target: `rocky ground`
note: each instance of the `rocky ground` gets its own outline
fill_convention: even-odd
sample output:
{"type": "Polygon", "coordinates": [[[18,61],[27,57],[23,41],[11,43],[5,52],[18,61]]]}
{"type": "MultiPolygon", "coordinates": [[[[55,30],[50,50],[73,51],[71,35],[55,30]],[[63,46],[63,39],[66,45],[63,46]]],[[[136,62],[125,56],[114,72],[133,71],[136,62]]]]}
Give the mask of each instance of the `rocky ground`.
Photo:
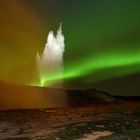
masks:
{"type": "Polygon", "coordinates": [[[41,109],[27,110],[0,111],[0,140],[140,140],[140,101],[138,98],[137,100],[123,99],[124,100],[119,100],[111,102],[92,102],[84,104],[80,104],[76,106],[73,106],[65,108],[41,109]]]}

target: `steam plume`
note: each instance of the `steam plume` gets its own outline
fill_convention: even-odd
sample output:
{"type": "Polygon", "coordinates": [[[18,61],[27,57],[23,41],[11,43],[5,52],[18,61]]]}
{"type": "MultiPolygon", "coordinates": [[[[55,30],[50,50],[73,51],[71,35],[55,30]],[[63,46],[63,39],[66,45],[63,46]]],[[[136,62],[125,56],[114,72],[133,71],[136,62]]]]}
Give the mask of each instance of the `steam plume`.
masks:
{"type": "MultiPolygon", "coordinates": [[[[50,77],[50,76],[55,74],[59,72],[59,74],[63,74],[63,54],[65,45],[64,42],[64,37],[62,33],[62,28],[60,23],[60,26],[57,32],[56,36],[55,36],[53,31],[50,31],[48,35],[47,42],[45,45],[44,51],[43,51],[42,55],[39,55],[39,53],[37,53],[37,66],[40,82],[43,78],[44,77],[50,77]]],[[[59,81],[51,83],[46,83],[41,86],[45,86],[56,83],[59,85],[63,82],[59,80],[59,81]]]]}

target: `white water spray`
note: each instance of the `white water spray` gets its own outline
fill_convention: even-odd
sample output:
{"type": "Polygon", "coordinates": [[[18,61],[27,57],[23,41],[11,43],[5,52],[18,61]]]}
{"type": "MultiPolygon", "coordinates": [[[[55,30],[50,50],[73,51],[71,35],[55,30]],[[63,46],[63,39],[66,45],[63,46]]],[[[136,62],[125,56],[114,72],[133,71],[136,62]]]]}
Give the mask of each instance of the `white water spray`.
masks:
{"type": "MultiPolygon", "coordinates": [[[[60,26],[57,32],[56,37],[53,32],[54,31],[50,31],[48,35],[47,42],[45,45],[44,51],[43,51],[42,55],[39,55],[39,53],[37,53],[37,68],[38,70],[39,78],[41,81],[41,78],[49,76],[54,74],[58,72],[60,73],[58,74],[63,74],[63,54],[65,45],[64,42],[64,36],[62,33],[61,23],[60,26]]],[[[54,84],[58,86],[59,84],[59,87],[62,83],[62,80],[60,81],[61,80],[53,82],[53,86],[54,86],[54,84]]],[[[52,83],[45,83],[46,86],[52,84],[52,83]]]]}

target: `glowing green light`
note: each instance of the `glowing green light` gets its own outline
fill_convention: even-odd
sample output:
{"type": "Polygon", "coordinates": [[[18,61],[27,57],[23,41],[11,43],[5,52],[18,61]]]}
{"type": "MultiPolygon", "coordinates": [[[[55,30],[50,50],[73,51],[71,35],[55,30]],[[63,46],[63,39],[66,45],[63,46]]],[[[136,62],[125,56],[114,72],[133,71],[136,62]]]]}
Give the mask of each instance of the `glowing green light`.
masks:
{"type": "MultiPolygon", "coordinates": [[[[100,54],[95,56],[91,56],[85,59],[86,60],[81,60],[81,63],[77,62],[77,65],[72,65],[67,69],[65,70],[63,75],[58,72],[52,75],[42,75],[41,82],[41,86],[45,86],[47,82],[48,83],[61,79],[65,79],[74,78],[86,75],[86,74],[93,73],[96,71],[103,70],[101,69],[118,68],[129,67],[126,72],[122,70],[122,75],[130,74],[140,70],[140,66],[133,69],[131,69],[132,66],[136,64],[140,64],[140,44],[134,45],[135,44],[128,46],[127,47],[127,51],[124,46],[122,47],[123,49],[118,49],[120,50],[114,49],[110,49],[110,51],[109,52],[105,51],[104,52],[100,54]]],[[[117,76],[115,74],[111,76],[113,77],[117,76]]],[[[120,48],[120,46],[118,47],[120,48]]],[[[116,46],[115,48],[117,48],[116,46]]]]}

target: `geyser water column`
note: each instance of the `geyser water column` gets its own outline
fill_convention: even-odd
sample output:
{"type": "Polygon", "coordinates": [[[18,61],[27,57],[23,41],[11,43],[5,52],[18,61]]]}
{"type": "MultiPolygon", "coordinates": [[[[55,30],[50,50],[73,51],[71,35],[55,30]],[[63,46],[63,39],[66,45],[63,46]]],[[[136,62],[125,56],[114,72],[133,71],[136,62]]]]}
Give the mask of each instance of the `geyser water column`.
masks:
{"type": "MultiPolygon", "coordinates": [[[[45,47],[42,54],[40,56],[38,52],[37,55],[36,60],[37,62],[37,68],[39,79],[39,86],[61,88],[63,88],[62,78],[63,76],[63,54],[65,45],[64,42],[64,36],[62,33],[62,28],[60,23],[60,26],[57,32],[56,37],[53,32],[54,31],[50,31],[48,35],[47,42],[45,45],[45,47]],[[57,75],[58,73],[61,78],[53,80],[54,81],[47,81],[42,83],[43,80],[41,80],[45,78],[43,77],[47,77],[48,79],[54,75],[57,75]]],[[[66,98],[66,94],[65,94],[64,90],[61,90],[57,89],[59,90],[48,91],[50,92],[45,94],[49,96],[47,97],[56,103],[54,103],[50,103],[54,106],[54,105],[55,104],[55,106],[63,106],[67,104],[66,98]]]]}
{"type": "Polygon", "coordinates": [[[55,75],[59,73],[59,76],[63,77],[63,54],[65,45],[64,42],[64,37],[62,33],[62,28],[60,23],[60,26],[57,32],[57,33],[56,37],[53,32],[54,31],[50,31],[48,35],[47,42],[45,45],[44,51],[43,51],[42,55],[39,55],[39,53],[37,53],[37,71],[38,69],[39,80],[40,86],[53,86],[58,87],[62,86],[62,79],[59,79],[59,81],[55,80],[56,81],[46,81],[46,83],[42,83],[42,79],[45,77],[52,77],[52,75],[55,75]]]}

